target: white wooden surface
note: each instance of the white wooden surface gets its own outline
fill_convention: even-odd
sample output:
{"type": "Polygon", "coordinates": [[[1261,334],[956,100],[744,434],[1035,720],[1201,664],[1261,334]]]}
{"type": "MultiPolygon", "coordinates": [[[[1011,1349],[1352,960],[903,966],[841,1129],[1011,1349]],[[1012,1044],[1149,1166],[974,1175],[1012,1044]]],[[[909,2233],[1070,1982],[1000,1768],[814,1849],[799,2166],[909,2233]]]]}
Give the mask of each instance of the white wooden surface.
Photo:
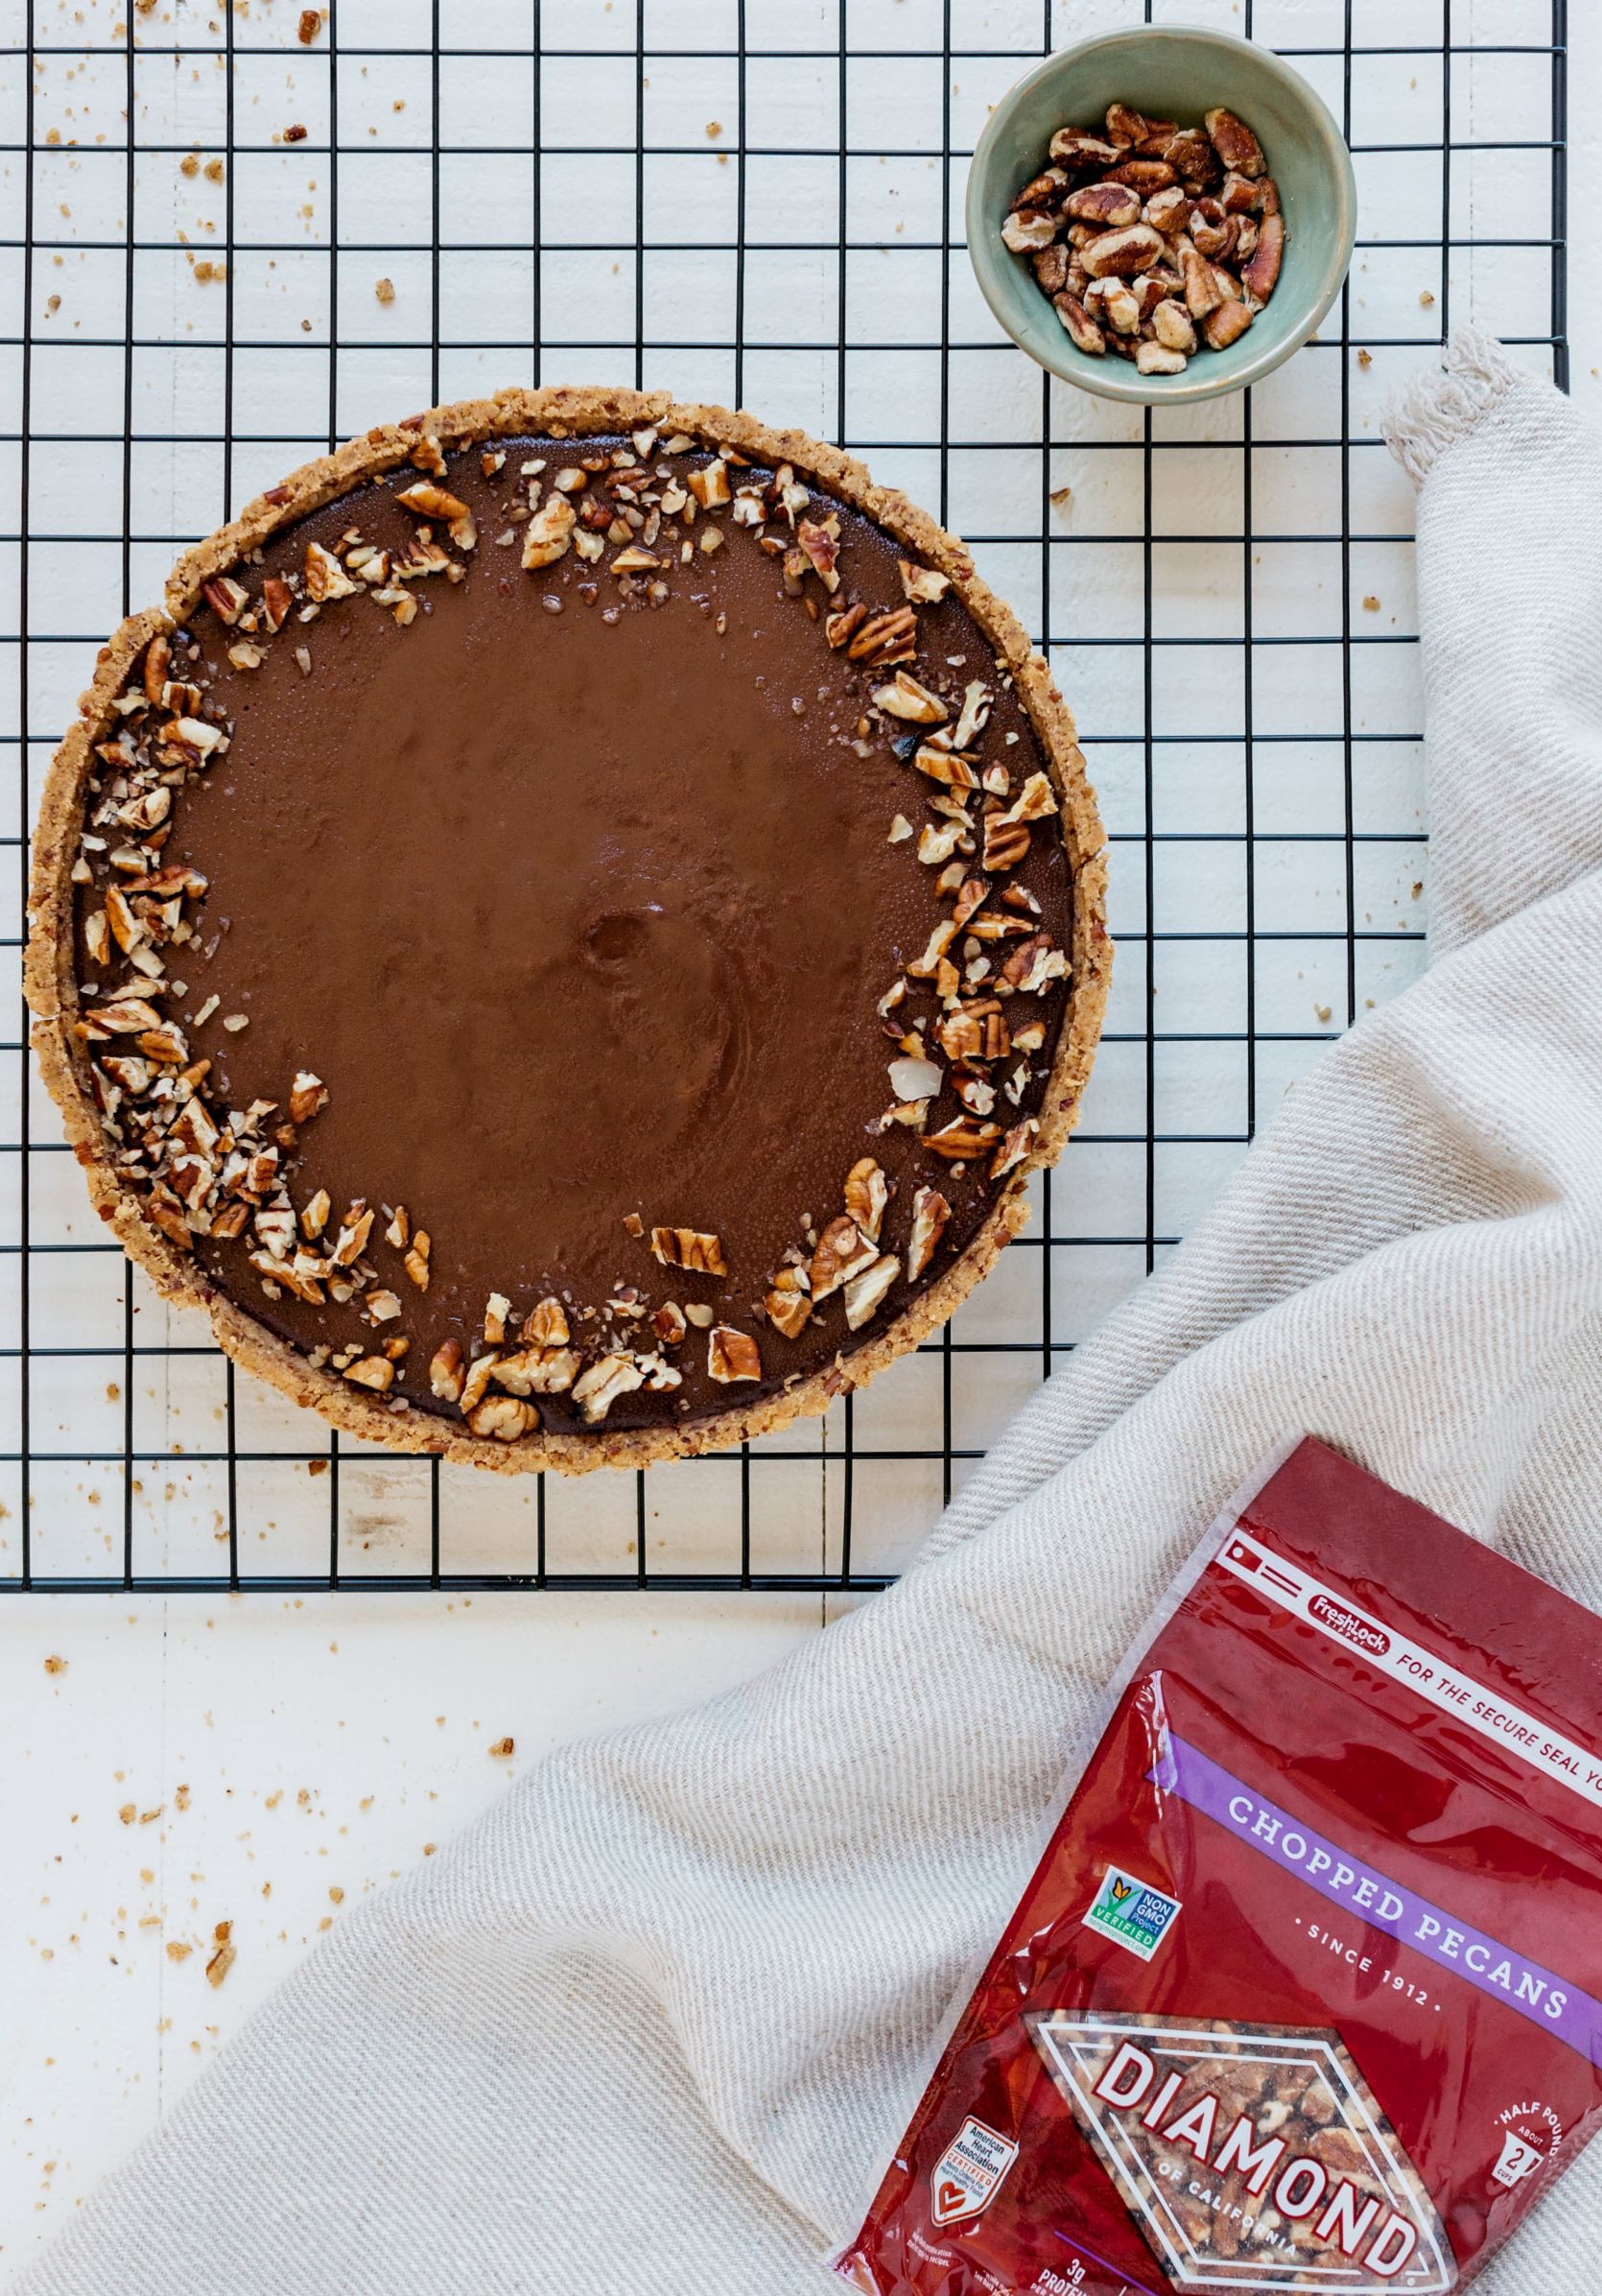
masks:
{"type": "MultiPolygon", "coordinates": [[[[772,1663],[826,1620],[822,1598],[618,1594],[589,1597],[35,1598],[0,1606],[0,2287],[328,1925],[474,1814],[544,1750],[577,1733],[667,1711],[772,1663]],[[231,1921],[239,1955],[220,1990],[207,1985],[203,1967],[217,1922],[231,1921]]],[[[1583,220],[1602,187],[1602,24],[1574,8],[1572,215],[1583,220]]],[[[1584,228],[1577,233],[1571,285],[1575,394],[1602,412],[1602,253],[1584,228]]],[[[86,143],[121,100],[116,75],[54,59],[39,81],[40,132],[59,112],[86,143]]],[[[745,393],[751,405],[829,431],[825,379],[803,361],[750,360],[745,393]]],[[[207,1553],[215,1527],[209,1496],[177,1465],[159,1510],[164,1551],[207,1553]]],[[[350,424],[423,400],[411,363],[378,354],[362,379],[350,424]]],[[[67,323],[120,323],[120,289],[88,263],[59,287],[67,323]]],[[[680,107],[686,142],[708,115],[733,122],[733,88],[665,74],[652,101],[680,107]]],[[[932,1495],[918,1481],[883,1496],[892,1559],[929,1518],[932,1495]]],[[[118,12],[51,4],[40,12],[40,37],[106,36],[118,12]]],[[[1543,12],[1516,0],[1457,0],[1456,29],[1538,24],[1543,12]]],[[[417,67],[406,63],[364,99],[385,129],[417,99],[417,67]]],[[[795,267],[752,259],[746,313],[799,293],[795,267]]],[[[1259,31],[1325,29],[1320,0],[1259,0],[1259,31]]],[[[1118,1059],[1105,1059],[1086,1123],[1118,1129],[1125,1085],[1118,1059]]],[[[89,573],[94,601],[62,627],[89,628],[116,618],[117,567],[89,573]]],[[[1440,0],[1397,0],[1382,14],[1397,39],[1440,20],[1440,0]]],[[[576,305],[594,309],[615,292],[610,272],[568,258],[576,305]]],[[[1176,1224],[1188,1225],[1215,1187],[1227,1158],[1192,1174],[1175,1201],[1176,1224]]],[[[1015,1400],[1006,1384],[973,1402],[978,1439],[986,1439],[1015,1400]]],[[[929,456],[875,457],[884,475],[932,489],[929,456]]],[[[1414,289],[1357,275],[1355,336],[1371,294],[1393,308],[1414,289]]],[[[914,1365],[881,1423],[920,1427],[914,1365]]],[[[895,40],[918,0],[860,0],[895,40]]],[[[82,1567],[106,1567],[105,1532],[85,1505],[82,1567]]],[[[290,112],[298,59],[292,50],[266,98],[290,112]]],[[[1173,1088],[1205,1110],[1213,1082],[1201,1062],[1173,1088]]],[[[1207,580],[1188,573],[1175,596],[1206,624],[1207,580]]],[[[154,595],[166,558],[156,551],[135,568],[135,596],[154,595]]],[[[666,1491],[679,1536],[695,1511],[687,1478],[666,1491]]],[[[1239,11],[1191,0],[1175,17],[1239,23],[1239,11]]],[[[187,1399],[172,1390],[160,1397],[163,1427],[180,1440],[187,1399]]],[[[577,6],[547,9],[548,39],[571,38],[577,6]]],[[[69,702],[89,656],[68,652],[58,682],[69,702]]],[[[1291,485],[1284,524],[1308,520],[1304,476],[1291,485]]],[[[1399,58],[1394,101],[1400,119],[1417,95],[1399,58]]],[[[1118,9],[1065,9],[1061,36],[1118,9]]],[[[427,290],[396,258],[397,304],[427,290]]],[[[718,391],[718,376],[675,372],[649,378],[718,391]]],[[[504,287],[492,267],[467,292],[493,301],[504,287]]],[[[0,182],[9,218],[18,211],[15,163],[0,182]]],[[[585,35],[630,11],[588,10],[585,35]]],[[[1131,1272],[1119,1265],[1099,1279],[1112,1296],[1131,1272]]],[[[1101,770],[1117,816],[1118,759],[1101,770]]],[[[1302,1010],[1310,991],[1271,982],[1302,1010]]],[[[243,487],[277,474],[245,462],[243,487]]],[[[389,9],[389,36],[417,11],[389,9]]],[[[1474,316],[1496,325],[1480,285],[1474,316]]],[[[952,521],[966,517],[953,471],[952,521]]],[[[1275,893],[1294,910],[1297,885],[1275,893]]]]}

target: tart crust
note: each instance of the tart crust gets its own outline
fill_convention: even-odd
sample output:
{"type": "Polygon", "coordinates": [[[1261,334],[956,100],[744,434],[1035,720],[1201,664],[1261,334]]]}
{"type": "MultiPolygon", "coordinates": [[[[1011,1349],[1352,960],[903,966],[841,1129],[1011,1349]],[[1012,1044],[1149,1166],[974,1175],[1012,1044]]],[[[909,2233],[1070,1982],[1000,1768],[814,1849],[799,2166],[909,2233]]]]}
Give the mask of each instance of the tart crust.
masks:
{"type": "Polygon", "coordinates": [[[1101,1028],[1113,955],[1105,919],[1105,837],[1070,711],[1014,613],[979,580],[966,547],[897,490],[877,486],[860,462],[800,432],[772,430],[742,412],[676,402],[666,393],[562,386],[459,402],[371,431],[301,467],[177,560],[160,606],[129,617],[99,654],[95,676],[47,774],[35,839],[24,993],[35,1018],[31,1038],[99,1215],[166,1299],[206,1312],[219,1343],[235,1361],[344,1432],[400,1452],[436,1456],[504,1473],[634,1468],[727,1448],[826,1409],[945,1323],[1027,1220],[1027,1175],[1056,1161],[1074,1125],[1101,1028]],[[358,485],[407,462],[424,431],[449,449],[507,436],[582,437],[648,428],[685,433],[769,466],[789,461],[946,576],[1008,672],[1040,740],[1060,799],[1061,829],[1073,875],[1073,943],[1066,1007],[1031,1151],[1001,1184],[981,1224],[959,1256],[873,1339],[785,1390],[687,1423],[578,1434],[537,1432],[509,1444],[417,1410],[399,1413],[331,1370],[317,1368],[227,1296],[145,1216],[142,1197],[117,1179],[71,1029],[78,1016],[72,876],[94,743],[104,737],[130,670],[153,636],[177,628],[200,603],[202,586],[279,530],[358,485]]]}

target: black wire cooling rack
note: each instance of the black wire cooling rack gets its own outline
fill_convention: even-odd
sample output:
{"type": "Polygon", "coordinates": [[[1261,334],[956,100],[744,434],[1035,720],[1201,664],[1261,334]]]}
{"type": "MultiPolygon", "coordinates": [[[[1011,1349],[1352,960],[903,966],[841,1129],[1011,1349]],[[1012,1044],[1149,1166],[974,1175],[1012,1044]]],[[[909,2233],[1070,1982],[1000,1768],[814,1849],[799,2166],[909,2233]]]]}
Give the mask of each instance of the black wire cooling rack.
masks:
{"type": "Polygon", "coordinates": [[[0,1258],[0,1591],[583,1587],[866,1589],[885,1584],[1017,1404],[1201,1212],[1270,1107],[1324,1044],[1421,963],[1424,862],[1408,499],[1377,433],[1383,391],[1471,313],[1566,383],[1564,0],[1182,0],[1179,19],[1211,18],[1281,49],[1322,89],[1355,153],[1362,225],[1354,274],[1320,340],[1252,394],[1172,415],[1104,405],[1052,384],[1000,337],[974,290],[959,231],[964,167],[986,107],[1048,47],[1169,11],[1147,0],[339,0],[306,20],[290,0],[93,0],[79,11],[12,0],[0,59],[8,393],[1,430],[15,509],[4,537],[5,759],[13,783],[12,963],[22,941],[29,832],[40,775],[107,628],[157,595],[174,555],[291,465],[378,418],[512,381],[625,380],[748,406],[842,441],[970,536],[981,568],[1031,623],[1077,713],[1113,839],[1118,982],[1083,1127],[1019,1243],[945,1333],[827,1417],[725,1456],[628,1476],[499,1479],[365,1450],[233,1371],[196,1318],[168,1311],[100,1234],[20,1035],[8,1046],[0,1258]]]}

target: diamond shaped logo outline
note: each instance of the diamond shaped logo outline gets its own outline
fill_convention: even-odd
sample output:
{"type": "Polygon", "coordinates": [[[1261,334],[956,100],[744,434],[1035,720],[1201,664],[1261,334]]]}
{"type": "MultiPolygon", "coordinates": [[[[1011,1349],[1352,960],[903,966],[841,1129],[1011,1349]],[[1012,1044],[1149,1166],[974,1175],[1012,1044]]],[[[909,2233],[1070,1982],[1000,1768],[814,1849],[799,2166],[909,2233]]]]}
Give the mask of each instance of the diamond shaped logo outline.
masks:
{"type": "Polygon", "coordinates": [[[1046,2067],[1172,2284],[1179,2289],[1329,2290],[1334,2296],[1376,2296],[1390,2287],[1402,2296],[1447,2296],[1457,2283],[1457,2265],[1432,2200],[1336,2031],[1218,2021],[1213,2024],[1148,2013],[1058,2011],[1027,2014],[1025,2024],[1046,2067]],[[1255,2062],[1267,2072],[1301,2068],[1321,2079],[1335,2109],[1336,2122],[1359,2146],[1368,2174],[1419,2237],[1404,2264],[1389,2274],[1366,2268],[1361,2260],[1318,2262],[1304,2253],[1287,2257],[1283,2247],[1255,2258],[1198,2256],[1164,2179],[1133,2140],[1122,2113],[1107,2111],[1093,2090],[1110,2061],[1107,2045],[1127,2041],[1180,2071],[1213,2057],[1227,2067],[1255,2062]]]}

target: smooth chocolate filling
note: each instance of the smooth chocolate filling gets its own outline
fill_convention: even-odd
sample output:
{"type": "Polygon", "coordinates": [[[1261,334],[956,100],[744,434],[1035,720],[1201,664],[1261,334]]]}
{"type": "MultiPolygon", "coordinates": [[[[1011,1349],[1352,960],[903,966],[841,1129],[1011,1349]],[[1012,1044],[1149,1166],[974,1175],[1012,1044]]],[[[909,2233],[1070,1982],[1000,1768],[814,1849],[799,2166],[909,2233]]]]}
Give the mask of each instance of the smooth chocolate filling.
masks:
{"type": "MultiPolygon", "coordinates": [[[[297,1207],[316,1191],[382,1207],[365,1257],[402,1307],[382,1335],[411,1341],[392,1393],[435,1411],[427,1366],[442,1340],[482,1347],[486,1300],[502,1293],[518,1316],[554,1293],[586,1355],[659,1343],[629,1309],[695,1302],[759,1343],[761,1385],[711,1380],[703,1328],[666,1352],[683,1385],[619,1397],[606,1428],[684,1422],[780,1387],[871,1340],[970,1241],[997,1189],[984,1156],[954,1172],[901,1123],[882,1127],[898,1051],[874,1006],[952,910],[911,840],[888,841],[895,816],[921,827],[935,789],[894,747],[903,726],[863,716],[890,671],[848,663],[808,606],[904,604],[896,543],[853,509],[812,490],[808,518],[838,517],[840,590],[830,602],[810,574],[801,588],[727,512],[659,542],[665,598],[568,553],[533,574],[504,536],[530,462],[554,472],[626,440],[504,440],[505,467],[486,476],[477,449],[451,456],[441,484],[472,508],[480,537],[460,580],[415,583],[421,612],[405,627],[366,595],[337,600],[262,641],[259,668],[229,665],[237,635],[207,606],[190,622],[212,714],[231,725],[231,746],[180,791],[161,861],[190,863],[209,880],[193,945],[169,959],[187,993],[168,1003],[227,1107],[285,1100],[297,1070],[325,1080],[329,1104],[301,1128],[285,1173],[297,1207]],[[761,1301],[785,1255],[841,1213],[845,1175],[864,1154],[878,1159],[891,1187],[882,1248],[901,1254],[905,1272],[862,1332],[847,1332],[839,1292],[790,1340],[770,1326],[761,1301]],[[911,1200],[920,1184],[940,1188],[953,1216],[921,1283],[905,1280],[911,1200]],[[659,1266],[648,1234],[661,1223],[719,1237],[726,1277],[659,1266]],[[431,1238],[430,1284],[418,1291],[380,1233],[396,1204],[431,1238]]],[[[960,706],[966,681],[981,678],[995,696],[982,755],[1006,764],[1014,792],[1044,764],[1034,731],[967,608],[954,596],[919,609],[915,675],[960,706]]],[[[198,1261],[251,1314],[303,1350],[373,1338],[360,1301],[318,1306],[265,1292],[244,1239],[197,1238],[198,1261]]],[[[394,498],[413,470],[349,493],[272,539],[240,577],[301,574],[309,539],[406,549],[418,523],[394,498]]],[[[1072,875],[1055,821],[1043,821],[1008,883],[1028,888],[1056,947],[1072,946],[1072,875]]],[[[1065,1004],[1061,985],[1013,1002],[1048,1024],[1021,1100],[995,1110],[1010,1125],[1038,1107],[1065,1004]]],[[[896,1015],[929,1030],[940,1008],[926,982],[896,1015]]],[[[538,1397],[547,1430],[580,1427],[571,1396],[538,1397]]],[[[931,1129],[962,1112],[948,1086],[927,1118],[931,1129]]],[[[681,475],[707,462],[699,451],[651,461],[681,475]]],[[[80,920],[105,888],[99,861],[80,920]]]]}

